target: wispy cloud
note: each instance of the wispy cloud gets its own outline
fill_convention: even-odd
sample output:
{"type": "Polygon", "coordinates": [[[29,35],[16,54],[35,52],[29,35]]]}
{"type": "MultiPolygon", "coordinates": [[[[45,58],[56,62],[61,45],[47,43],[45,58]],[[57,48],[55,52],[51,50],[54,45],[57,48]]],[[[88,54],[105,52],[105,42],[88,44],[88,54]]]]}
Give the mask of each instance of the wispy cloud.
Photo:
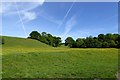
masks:
{"type": "Polygon", "coordinates": [[[68,34],[60,36],[62,38],[62,42],[64,42],[67,37],[73,37],[74,41],[75,40],[78,38],[84,38],[90,35],[91,35],[91,33],[85,30],[78,30],[74,32],[71,32],[68,34]]]}
{"type": "Polygon", "coordinates": [[[23,31],[24,31],[24,35],[26,36],[26,29],[23,21],[22,20],[22,16],[21,18],[20,12],[17,5],[15,4],[16,9],[21,23],[23,31]]]}
{"type": "Polygon", "coordinates": [[[65,28],[64,33],[59,37],[62,37],[63,41],[66,37],[71,36],[73,35],[68,34],[71,30],[76,24],[77,23],[76,16],[75,15],[71,17],[65,24],[65,28]]]}
{"type": "Polygon", "coordinates": [[[37,16],[35,12],[29,12],[29,11],[34,9],[41,5],[43,5],[44,1],[45,0],[41,0],[38,2],[28,2],[27,4],[24,2],[18,3],[20,2],[10,2],[0,3],[0,5],[2,5],[0,8],[0,14],[7,15],[18,15],[19,17],[19,18],[18,22],[19,20],[22,26],[21,28],[23,29],[25,37],[26,35],[27,37],[26,33],[26,29],[24,23],[35,19],[37,18],[37,16]]]}
{"type": "Polygon", "coordinates": [[[72,16],[66,23],[65,26],[65,30],[63,35],[65,35],[71,31],[71,30],[75,25],[77,21],[76,20],[76,16],[72,16]]]}
{"type": "Polygon", "coordinates": [[[51,15],[50,15],[44,11],[40,11],[42,12],[38,15],[43,18],[44,18],[44,19],[49,21],[50,22],[54,23],[58,25],[61,23],[61,20],[59,20],[55,18],[51,15]]]}
{"type": "Polygon", "coordinates": [[[2,3],[1,1],[0,4],[2,6],[0,7],[0,15],[1,13],[4,13],[10,10],[10,7],[12,4],[9,4],[9,3],[6,5],[6,3],[2,3]],[[6,5],[6,6],[5,5],[6,5]]]}
{"type": "Polygon", "coordinates": [[[34,12],[26,12],[22,13],[22,16],[23,14],[22,19],[24,23],[27,22],[31,21],[37,18],[37,14],[34,12]]]}
{"type": "Polygon", "coordinates": [[[74,0],[72,4],[65,15],[61,23],[61,24],[58,25],[58,29],[61,27],[68,15],[73,7],[74,4],[76,0],[74,0]]]}
{"type": "Polygon", "coordinates": [[[20,12],[22,12],[22,13],[27,11],[32,10],[38,7],[39,6],[43,5],[45,0],[39,0],[39,2],[28,2],[26,5],[26,2],[19,2],[21,3],[17,2],[6,2],[2,3],[1,1],[0,5],[2,5],[2,7],[0,7],[0,14],[3,13],[8,15],[9,14],[17,14],[17,11],[15,7],[16,4],[20,12]]]}
{"type": "MultiPolygon", "coordinates": [[[[37,17],[35,12],[28,12],[29,9],[25,10],[24,9],[21,11],[18,4],[15,2],[14,2],[16,9],[16,11],[19,17],[20,23],[21,21],[22,28],[24,32],[25,36],[27,36],[26,29],[24,23],[32,20],[36,19],[36,17],[37,17]],[[23,16],[21,16],[22,13],[23,16]],[[23,13],[23,11],[24,11],[24,12],[23,13]]],[[[41,5],[44,3],[37,3],[41,5]]],[[[33,7],[31,8],[32,10],[33,8],[33,7]]],[[[19,5],[22,6],[24,5],[19,5]]],[[[34,7],[34,8],[35,8],[36,7],[34,7]]]]}
{"type": "MultiPolygon", "coordinates": [[[[3,13],[2,12],[2,3],[0,3],[0,13],[3,13]]],[[[1,15],[2,14],[0,14],[0,15],[1,15]]]]}

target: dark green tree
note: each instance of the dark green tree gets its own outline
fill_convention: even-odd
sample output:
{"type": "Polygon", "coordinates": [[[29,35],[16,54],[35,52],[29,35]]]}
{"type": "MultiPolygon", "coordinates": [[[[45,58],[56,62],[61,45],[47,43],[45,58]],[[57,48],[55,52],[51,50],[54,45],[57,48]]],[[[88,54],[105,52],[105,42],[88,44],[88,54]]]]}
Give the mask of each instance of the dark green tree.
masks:
{"type": "Polygon", "coordinates": [[[48,37],[46,32],[42,32],[41,35],[40,41],[46,44],[50,44],[49,43],[47,39],[48,37]]]}
{"type": "Polygon", "coordinates": [[[88,36],[90,37],[87,37],[85,41],[86,47],[90,48],[94,47],[94,43],[93,45],[94,41],[94,40],[92,36],[88,36]]]}
{"type": "Polygon", "coordinates": [[[75,43],[74,39],[71,37],[67,37],[65,40],[65,46],[73,47],[73,46],[75,43]]]}
{"type": "Polygon", "coordinates": [[[4,44],[4,38],[2,37],[0,37],[0,44],[4,44]]]}
{"type": "Polygon", "coordinates": [[[2,44],[4,44],[4,38],[2,38],[2,44]]]}
{"type": "Polygon", "coordinates": [[[53,44],[54,38],[51,34],[47,34],[48,38],[47,36],[47,41],[50,43],[48,44],[52,46],[53,44]]]}
{"type": "Polygon", "coordinates": [[[76,41],[76,47],[80,48],[80,46],[81,48],[84,43],[84,40],[80,38],[79,37],[76,41]]]}
{"type": "Polygon", "coordinates": [[[100,42],[104,42],[105,40],[105,35],[104,34],[100,34],[98,35],[98,39],[100,42]]]}
{"type": "MultiPolygon", "coordinates": [[[[82,38],[75,39],[77,40],[75,42],[74,39],[72,37],[68,37],[65,39],[65,43],[62,43],[66,45],[64,46],[68,46],[72,48],[98,48],[102,47],[107,48],[113,47],[111,48],[119,48],[120,46],[120,35],[118,34],[113,34],[109,33],[105,35],[103,34],[99,34],[98,37],[94,37],[90,36],[82,39],[82,38]]],[[[40,33],[36,31],[32,31],[30,34],[30,37],[29,38],[38,40],[46,44],[50,45],[54,47],[57,47],[61,45],[61,38],[59,37],[53,36],[50,34],[45,33],[47,32],[42,32],[40,35],[40,33]]],[[[4,44],[4,40],[3,38],[1,43],[4,44]]]]}
{"type": "Polygon", "coordinates": [[[108,48],[110,46],[108,42],[103,42],[102,47],[104,48],[108,48]]]}
{"type": "Polygon", "coordinates": [[[93,43],[92,43],[94,48],[98,48],[102,47],[102,42],[99,41],[98,38],[94,37],[93,40],[94,40],[93,43]]]}
{"type": "Polygon", "coordinates": [[[114,39],[113,35],[111,33],[107,33],[105,36],[106,41],[109,42],[109,41],[114,39]]]}
{"type": "Polygon", "coordinates": [[[47,33],[45,32],[40,33],[42,34],[42,37],[46,37],[47,35],[47,33]]]}
{"type": "Polygon", "coordinates": [[[112,47],[117,47],[117,45],[114,40],[111,40],[107,43],[109,43],[109,47],[114,48],[112,47]]]}
{"type": "Polygon", "coordinates": [[[117,47],[120,48],[120,33],[118,37],[118,42],[117,47]]]}
{"type": "Polygon", "coordinates": [[[53,46],[56,47],[60,46],[61,42],[61,38],[59,37],[54,37],[53,46]]]}
{"type": "Polygon", "coordinates": [[[39,40],[41,36],[41,34],[40,33],[36,31],[32,31],[29,36],[31,36],[28,38],[39,40]]]}
{"type": "Polygon", "coordinates": [[[46,37],[41,36],[40,41],[44,43],[49,44],[46,38],[46,37]]]}

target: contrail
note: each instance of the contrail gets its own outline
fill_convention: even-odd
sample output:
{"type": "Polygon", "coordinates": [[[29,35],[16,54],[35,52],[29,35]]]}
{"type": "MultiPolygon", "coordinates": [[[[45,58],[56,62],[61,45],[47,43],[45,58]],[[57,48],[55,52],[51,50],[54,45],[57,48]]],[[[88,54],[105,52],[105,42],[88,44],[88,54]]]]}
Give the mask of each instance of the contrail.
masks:
{"type": "Polygon", "coordinates": [[[14,2],[16,7],[19,18],[22,25],[22,28],[24,32],[25,36],[26,38],[27,36],[27,35],[26,31],[25,26],[22,20],[19,9],[18,8],[16,2],[14,2]]]}
{"type": "Polygon", "coordinates": [[[72,4],[65,15],[62,21],[62,23],[58,26],[58,30],[60,28],[67,17],[73,6],[76,0],[74,0],[72,4]]]}

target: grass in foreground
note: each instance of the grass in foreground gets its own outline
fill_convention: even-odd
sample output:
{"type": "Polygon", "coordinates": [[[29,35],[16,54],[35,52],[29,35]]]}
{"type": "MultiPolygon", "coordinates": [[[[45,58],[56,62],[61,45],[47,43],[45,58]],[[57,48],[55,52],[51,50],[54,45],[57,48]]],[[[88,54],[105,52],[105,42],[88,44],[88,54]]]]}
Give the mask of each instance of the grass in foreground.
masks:
{"type": "Polygon", "coordinates": [[[106,49],[108,48],[102,49],[94,49],[96,48],[89,49],[91,48],[83,49],[84,48],[79,49],[61,48],[53,48],[44,44],[35,42],[32,40],[33,41],[35,45],[28,47],[26,46],[30,45],[31,41],[26,41],[26,43],[25,44],[24,39],[19,39],[17,38],[16,42],[11,43],[10,39],[14,39],[6,37],[7,41],[6,43],[3,47],[3,55],[2,53],[3,59],[3,78],[45,78],[113,78],[117,77],[115,75],[117,71],[118,67],[118,49],[106,49]],[[19,41],[24,42],[24,45],[22,42],[20,45],[19,41]],[[9,44],[9,45],[7,44],[8,42],[9,44]],[[18,45],[20,46],[15,46],[18,45]],[[9,43],[8,41],[9,39],[9,43]],[[38,45],[39,43],[39,47],[38,45]],[[35,44],[36,43],[38,44],[35,44]],[[10,46],[11,45],[13,46],[10,46]]]}

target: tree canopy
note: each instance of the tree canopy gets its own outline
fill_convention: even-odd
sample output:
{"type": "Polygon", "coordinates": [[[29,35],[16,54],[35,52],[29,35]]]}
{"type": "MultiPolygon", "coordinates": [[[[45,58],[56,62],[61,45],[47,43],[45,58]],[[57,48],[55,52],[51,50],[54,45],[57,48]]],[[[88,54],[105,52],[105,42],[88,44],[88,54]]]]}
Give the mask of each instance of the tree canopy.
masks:
{"type": "Polygon", "coordinates": [[[57,37],[52,35],[48,33],[48,34],[45,32],[40,33],[36,31],[32,31],[29,35],[28,39],[29,38],[34,39],[44,43],[50,45],[54,47],[56,47],[60,46],[61,42],[62,41],[60,37],[57,37]]]}
{"type": "MultiPolygon", "coordinates": [[[[118,34],[114,34],[108,33],[106,34],[100,34],[96,37],[88,36],[90,37],[82,38],[78,38],[75,40],[71,37],[67,37],[65,40],[65,46],[69,46],[71,48],[119,48],[120,46],[120,35],[118,34]]],[[[48,33],[44,32],[40,33],[36,31],[32,31],[29,35],[28,39],[29,38],[34,39],[44,43],[50,45],[54,47],[57,47],[61,45],[62,43],[62,41],[60,37],[54,36],[48,33]]]]}
{"type": "Polygon", "coordinates": [[[4,38],[2,37],[0,37],[0,45],[3,44],[4,44],[4,38]]]}
{"type": "Polygon", "coordinates": [[[120,35],[118,34],[113,34],[109,33],[105,35],[104,34],[100,34],[96,37],[89,36],[89,37],[84,38],[80,38],[76,39],[76,41],[72,39],[74,38],[71,37],[67,37],[65,41],[65,46],[71,45],[68,47],[77,48],[119,48],[120,46],[120,35]]]}

